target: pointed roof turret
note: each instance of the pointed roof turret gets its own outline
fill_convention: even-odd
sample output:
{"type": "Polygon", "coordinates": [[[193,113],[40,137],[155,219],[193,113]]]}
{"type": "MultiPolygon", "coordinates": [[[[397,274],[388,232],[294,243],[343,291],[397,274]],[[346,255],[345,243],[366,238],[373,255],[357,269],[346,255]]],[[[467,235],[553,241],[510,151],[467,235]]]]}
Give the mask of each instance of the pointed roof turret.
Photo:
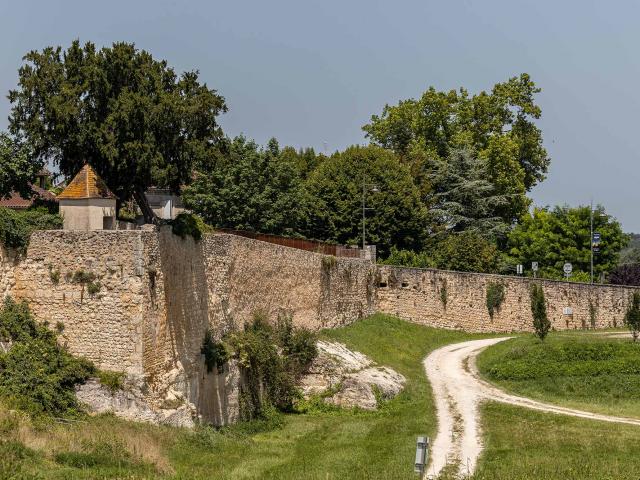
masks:
{"type": "Polygon", "coordinates": [[[61,194],[56,197],[59,199],[90,199],[99,198],[112,199],[116,197],[108,188],[104,182],[87,163],[82,168],[71,181],[61,194]]]}

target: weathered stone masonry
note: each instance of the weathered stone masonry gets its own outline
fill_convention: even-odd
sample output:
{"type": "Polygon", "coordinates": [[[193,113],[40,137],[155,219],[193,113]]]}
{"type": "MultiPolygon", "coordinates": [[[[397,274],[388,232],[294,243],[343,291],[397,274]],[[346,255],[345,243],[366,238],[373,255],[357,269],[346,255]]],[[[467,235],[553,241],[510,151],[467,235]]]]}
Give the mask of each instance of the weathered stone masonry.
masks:
{"type": "MultiPolygon", "coordinates": [[[[237,419],[240,373],[232,361],[221,372],[207,372],[200,349],[207,328],[218,338],[248,322],[257,310],[274,320],[281,314],[291,315],[295,324],[313,329],[344,325],[378,311],[430,326],[478,331],[511,331],[532,329],[529,296],[530,280],[520,278],[379,266],[358,259],[336,258],[226,234],[207,235],[200,241],[175,236],[167,226],[158,231],[102,231],[90,232],[50,231],[34,233],[24,259],[0,250],[0,294],[28,300],[36,317],[62,329],[61,339],[74,354],[85,356],[104,369],[126,372],[140,394],[134,399],[119,400],[135,418],[150,418],[177,424],[188,424],[192,416],[221,425],[237,419]],[[486,288],[492,281],[505,285],[505,301],[491,319],[486,308],[486,288]],[[81,271],[94,275],[98,291],[89,294],[89,286],[73,281],[74,273],[81,271]],[[130,406],[142,399],[145,403],[145,416],[135,417],[140,408],[130,406]]],[[[544,281],[544,288],[550,317],[555,328],[607,327],[621,325],[632,288],[544,281]],[[572,307],[572,316],[563,314],[564,307],[572,307]]]]}
{"type": "MultiPolygon", "coordinates": [[[[533,331],[530,302],[530,290],[533,279],[505,276],[385,266],[379,266],[377,281],[377,310],[414,322],[436,327],[474,332],[496,332],[533,331]],[[490,317],[486,303],[487,286],[491,283],[499,283],[504,286],[505,298],[499,309],[490,317]]],[[[622,326],[629,299],[635,288],[629,287],[598,285],[543,280],[534,280],[543,284],[548,315],[554,329],[604,328],[622,326]],[[567,306],[572,313],[565,314],[567,306]]]]}
{"type": "Polygon", "coordinates": [[[369,263],[352,259],[339,259],[225,234],[207,236],[197,243],[189,237],[181,240],[166,227],[159,231],[104,231],[90,232],[48,231],[33,233],[26,257],[21,259],[3,251],[0,260],[0,293],[29,301],[36,317],[62,329],[61,341],[74,353],[89,358],[101,368],[126,372],[144,392],[145,400],[168,422],[183,423],[185,415],[196,414],[207,421],[223,424],[233,421],[237,415],[239,373],[232,363],[220,374],[206,371],[200,349],[207,328],[218,338],[250,320],[254,312],[263,310],[273,321],[281,314],[291,315],[295,324],[315,329],[345,324],[375,311],[375,268],[369,263]],[[74,282],[73,275],[80,271],[94,275],[99,286],[98,293],[89,294],[88,285],[74,282]]]}

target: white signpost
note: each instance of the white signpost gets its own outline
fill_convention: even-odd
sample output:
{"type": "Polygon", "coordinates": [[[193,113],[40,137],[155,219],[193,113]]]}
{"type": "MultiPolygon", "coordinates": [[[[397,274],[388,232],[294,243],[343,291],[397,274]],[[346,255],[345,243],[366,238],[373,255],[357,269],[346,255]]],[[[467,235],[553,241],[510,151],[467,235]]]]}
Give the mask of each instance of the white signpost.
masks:
{"type": "Polygon", "coordinates": [[[533,261],[531,265],[531,268],[533,272],[534,278],[536,277],[537,272],[539,268],[538,262],[537,261],[533,261]]]}
{"type": "Polygon", "coordinates": [[[522,275],[523,273],[523,266],[522,264],[518,264],[516,268],[516,271],[517,275],[522,275]]]}
{"type": "Polygon", "coordinates": [[[572,272],[572,264],[567,262],[567,263],[564,264],[563,269],[564,272],[567,279],[569,278],[572,272]]]}

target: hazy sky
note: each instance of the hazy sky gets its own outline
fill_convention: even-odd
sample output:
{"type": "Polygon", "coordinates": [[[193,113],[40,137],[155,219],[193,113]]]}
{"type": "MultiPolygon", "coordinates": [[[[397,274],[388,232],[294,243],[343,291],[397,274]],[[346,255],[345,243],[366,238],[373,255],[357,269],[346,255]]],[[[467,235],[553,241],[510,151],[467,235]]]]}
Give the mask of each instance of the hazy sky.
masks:
{"type": "Polygon", "coordinates": [[[180,70],[199,69],[203,80],[224,95],[231,110],[220,120],[226,133],[234,135],[242,133],[262,143],[274,135],[283,144],[314,147],[319,151],[333,151],[355,143],[367,143],[360,128],[387,103],[420,95],[430,84],[442,90],[464,86],[473,93],[525,71],[543,90],[538,98],[543,114],[540,125],[553,162],[547,180],[532,192],[536,205],[588,203],[591,197],[620,219],[626,231],[640,231],[638,174],[640,90],[638,84],[640,69],[640,2],[635,1],[401,0],[392,1],[358,0],[183,1],[162,0],[58,1],[0,0],[0,129],[6,128],[9,105],[4,94],[15,85],[22,54],[49,45],[68,46],[74,38],[104,46],[119,40],[133,42],[180,70]]]}

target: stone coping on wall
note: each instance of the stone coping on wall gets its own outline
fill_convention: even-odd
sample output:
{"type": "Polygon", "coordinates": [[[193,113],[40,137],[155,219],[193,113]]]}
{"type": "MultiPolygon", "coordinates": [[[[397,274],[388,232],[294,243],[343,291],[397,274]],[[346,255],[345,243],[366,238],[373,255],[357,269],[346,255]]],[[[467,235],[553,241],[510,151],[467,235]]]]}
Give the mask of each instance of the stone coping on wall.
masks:
{"type": "Polygon", "coordinates": [[[576,282],[572,281],[523,276],[488,273],[474,272],[470,272],[451,270],[430,268],[412,267],[399,265],[381,264],[377,264],[378,269],[390,268],[400,270],[408,270],[422,272],[453,274],[461,276],[470,276],[521,281],[552,283],[561,285],[598,288],[603,287],[625,289],[634,291],[640,289],[640,285],[636,286],[630,285],[622,285],[602,283],[594,283],[576,282]]]}

